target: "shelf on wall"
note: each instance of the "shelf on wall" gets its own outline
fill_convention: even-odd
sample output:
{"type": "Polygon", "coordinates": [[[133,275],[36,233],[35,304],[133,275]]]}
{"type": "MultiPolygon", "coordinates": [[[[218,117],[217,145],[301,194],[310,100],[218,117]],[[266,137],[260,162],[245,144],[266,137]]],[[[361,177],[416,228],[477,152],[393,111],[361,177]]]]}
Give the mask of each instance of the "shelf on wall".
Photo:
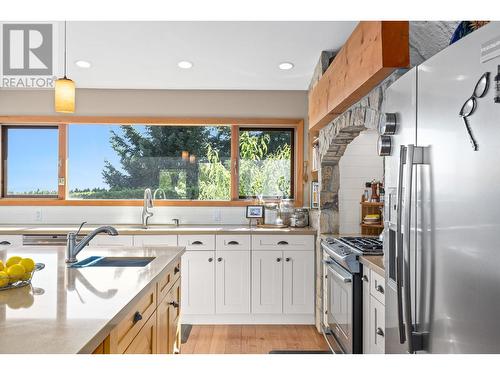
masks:
{"type": "Polygon", "coordinates": [[[367,224],[361,223],[361,226],[365,228],[380,228],[378,229],[382,228],[383,230],[384,226],[383,224],[367,224]]]}
{"type": "Polygon", "coordinates": [[[368,206],[382,207],[384,206],[384,202],[360,202],[361,205],[368,206]]]}

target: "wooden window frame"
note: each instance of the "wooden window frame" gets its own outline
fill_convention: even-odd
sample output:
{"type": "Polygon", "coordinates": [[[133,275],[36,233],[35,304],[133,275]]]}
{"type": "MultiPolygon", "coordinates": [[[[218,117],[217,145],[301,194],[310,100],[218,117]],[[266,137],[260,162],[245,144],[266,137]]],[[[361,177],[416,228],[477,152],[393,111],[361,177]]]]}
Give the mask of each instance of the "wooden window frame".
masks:
{"type": "MultiPolygon", "coordinates": [[[[160,117],[132,117],[110,116],[0,116],[0,126],[59,127],[59,166],[58,197],[0,197],[0,206],[142,206],[142,199],[132,200],[80,200],[68,199],[67,169],[68,141],[68,124],[105,124],[132,125],[136,124],[147,125],[172,126],[231,125],[231,199],[223,201],[217,200],[212,201],[192,200],[155,200],[155,206],[246,206],[253,201],[239,199],[238,189],[239,127],[260,129],[258,130],[273,128],[294,128],[294,148],[293,152],[294,168],[294,176],[292,184],[295,207],[301,207],[303,203],[303,174],[304,120],[293,118],[182,118],[160,117]]],[[[2,192],[4,186],[2,169],[2,192]]]]}

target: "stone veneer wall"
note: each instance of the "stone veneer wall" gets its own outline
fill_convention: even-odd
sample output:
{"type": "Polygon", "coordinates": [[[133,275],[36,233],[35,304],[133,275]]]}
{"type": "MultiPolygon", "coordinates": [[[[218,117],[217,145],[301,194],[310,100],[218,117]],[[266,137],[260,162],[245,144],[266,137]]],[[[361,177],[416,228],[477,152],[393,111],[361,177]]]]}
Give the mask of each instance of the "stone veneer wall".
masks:
{"type": "Polygon", "coordinates": [[[320,204],[318,229],[320,233],[339,233],[339,189],[340,185],[339,162],[350,142],[358,136],[361,131],[377,128],[382,114],[382,106],[385,90],[407,70],[398,70],[391,75],[362,99],[326,126],[320,130],[319,137],[320,167],[319,176],[321,189],[320,194],[320,204]]]}

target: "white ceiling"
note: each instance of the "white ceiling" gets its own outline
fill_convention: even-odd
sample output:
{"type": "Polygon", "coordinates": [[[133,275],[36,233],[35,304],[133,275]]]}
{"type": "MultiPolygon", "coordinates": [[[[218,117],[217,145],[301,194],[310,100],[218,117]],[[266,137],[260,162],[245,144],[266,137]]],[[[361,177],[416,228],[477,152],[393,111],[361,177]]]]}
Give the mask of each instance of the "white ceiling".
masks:
{"type": "Polygon", "coordinates": [[[189,22],[132,21],[79,22],[68,22],[67,38],[68,50],[68,75],[81,88],[146,89],[221,89],[254,90],[307,90],[315,66],[323,49],[340,49],[358,22],[335,21],[327,22],[189,22]],[[92,67],[88,69],[79,68],[73,63],[78,60],[86,60],[92,62],[92,67]],[[295,66],[292,70],[284,71],[278,69],[278,64],[285,61],[292,62],[295,66]],[[187,60],[194,64],[191,69],[184,70],[177,67],[177,62],[187,60]]]}

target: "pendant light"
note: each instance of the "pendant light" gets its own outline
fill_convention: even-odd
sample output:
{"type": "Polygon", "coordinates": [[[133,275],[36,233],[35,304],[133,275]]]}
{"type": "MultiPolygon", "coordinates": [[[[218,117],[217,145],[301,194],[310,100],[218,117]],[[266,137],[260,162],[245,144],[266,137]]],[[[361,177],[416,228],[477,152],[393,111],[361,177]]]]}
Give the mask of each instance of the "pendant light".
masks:
{"type": "Polygon", "coordinates": [[[64,77],[60,78],[55,81],[55,111],[61,113],[74,113],[75,109],[75,84],[72,80],[67,78],[66,74],[67,62],[67,41],[66,39],[67,21],[65,21],[64,34],[64,77]]]}

